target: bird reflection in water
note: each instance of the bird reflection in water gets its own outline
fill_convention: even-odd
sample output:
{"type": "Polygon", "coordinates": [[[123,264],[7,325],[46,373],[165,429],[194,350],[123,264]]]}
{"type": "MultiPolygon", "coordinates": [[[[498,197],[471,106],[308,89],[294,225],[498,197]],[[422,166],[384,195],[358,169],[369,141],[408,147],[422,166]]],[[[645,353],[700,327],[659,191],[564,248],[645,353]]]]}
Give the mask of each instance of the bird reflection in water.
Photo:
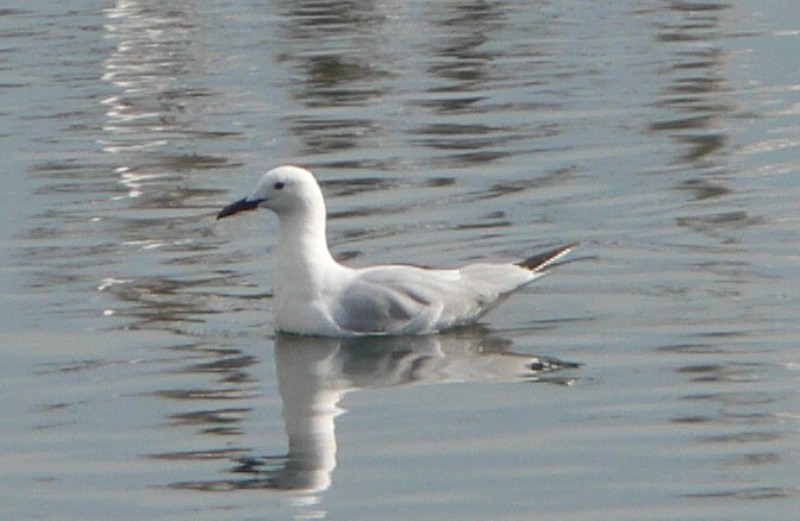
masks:
{"type": "Polygon", "coordinates": [[[239,457],[234,472],[248,475],[239,479],[212,482],[175,484],[174,487],[213,490],[250,489],[275,489],[295,492],[294,505],[310,507],[319,501],[319,494],[330,487],[336,462],[335,418],[344,411],[337,404],[345,393],[360,389],[381,388],[404,385],[455,382],[502,382],[527,381],[570,384],[573,378],[557,375],[560,370],[576,368],[579,364],[548,358],[509,352],[512,342],[474,327],[444,335],[405,337],[325,338],[279,334],[274,345],[279,389],[283,404],[283,415],[288,442],[288,453],[280,457],[239,457]]]}

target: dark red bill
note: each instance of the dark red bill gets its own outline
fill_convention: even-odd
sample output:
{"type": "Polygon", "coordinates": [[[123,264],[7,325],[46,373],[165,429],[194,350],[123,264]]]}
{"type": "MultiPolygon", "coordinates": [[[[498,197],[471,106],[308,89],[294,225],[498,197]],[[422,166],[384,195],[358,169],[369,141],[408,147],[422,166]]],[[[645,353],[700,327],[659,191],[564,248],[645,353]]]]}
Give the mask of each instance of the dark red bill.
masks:
{"type": "Polygon", "coordinates": [[[217,215],[217,220],[230,216],[243,211],[255,210],[263,200],[257,199],[250,200],[246,198],[243,198],[223,208],[217,215]]]}

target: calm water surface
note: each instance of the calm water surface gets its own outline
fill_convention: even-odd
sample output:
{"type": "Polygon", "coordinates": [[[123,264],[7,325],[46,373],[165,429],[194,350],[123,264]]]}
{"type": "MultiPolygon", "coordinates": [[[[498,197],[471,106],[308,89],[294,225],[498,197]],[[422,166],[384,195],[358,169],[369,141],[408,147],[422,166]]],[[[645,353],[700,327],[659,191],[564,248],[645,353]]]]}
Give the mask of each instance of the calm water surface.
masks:
{"type": "Polygon", "coordinates": [[[741,1],[501,2],[82,0],[70,2],[10,2],[0,9],[0,152],[3,158],[0,324],[2,359],[0,512],[3,519],[363,519],[724,520],[793,518],[800,507],[800,360],[797,347],[800,138],[800,15],[793,0],[741,1]],[[447,265],[487,258],[516,259],[557,243],[582,241],[569,263],[510,300],[478,327],[427,338],[344,341],[274,336],[271,327],[271,259],[277,222],[265,212],[214,223],[219,207],[243,195],[267,168],[289,161],[315,170],[329,199],[331,244],[337,256],[355,265],[392,261],[447,265]]]}

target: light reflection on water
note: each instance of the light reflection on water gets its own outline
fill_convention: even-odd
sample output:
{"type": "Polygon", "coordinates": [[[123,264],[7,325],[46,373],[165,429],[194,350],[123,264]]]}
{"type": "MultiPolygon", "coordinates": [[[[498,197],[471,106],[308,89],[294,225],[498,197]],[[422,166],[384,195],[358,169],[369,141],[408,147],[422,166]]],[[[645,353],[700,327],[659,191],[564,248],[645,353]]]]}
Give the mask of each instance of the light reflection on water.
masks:
{"type": "MultiPolygon", "coordinates": [[[[298,491],[304,506],[320,503],[319,495],[331,486],[337,457],[335,418],[343,412],[338,405],[344,394],[357,390],[400,386],[454,382],[485,382],[520,381],[571,384],[574,378],[559,375],[559,371],[577,368],[576,364],[551,358],[520,354],[509,350],[510,342],[477,327],[450,334],[424,337],[336,339],[278,335],[275,341],[276,372],[289,451],[281,456],[257,456],[244,449],[234,449],[157,454],[151,455],[159,460],[225,458],[236,462],[231,472],[244,476],[223,480],[180,482],[169,485],[173,488],[208,491],[223,491],[261,488],[298,491]]],[[[171,416],[185,422],[202,425],[229,424],[250,410],[226,408],[207,411],[194,411],[171,416]]],[[[221,393],[213,390],[196,390],[159,391],[160,396],[184,399],[235,399],[240,397],[241,387],[221,393]]],[[[221,371],[235,373],[252,363],[247,357],[237,356],[212,364],[197,364],[186,368],[187,372],[221,371]]]]}
{"type": "MultiPolygon", "coordinates": [[[[784,1],[774,11],[723,1],[624,4],[437,2],[426,6],[395,2],[194,3],[124,0],[99,8],[66,10],[58,4],[1,10],[6,79],[0,88],[9,97],[0,115],[8,164],[2,210],[8,452],[15,455],[4,483],[11,517],[47,517],[46,508],[19,500],[32,483],[66,502],[58,515],[83,520],[92,496],[126,496],[126,504],[98,508],[96,517],[142,518],[141,505],[192,512],[200,505],[262,518],[271,506],[283,514],[365,517],[364,512],[402,512],[394,517],[517,517],[534,512],[544,518],[639,519],[644,511],[666,518],[723,519],[758,511],[771,499],[796,500],[797,9],[784,1]],[[273,351],[270,331],[271,279],[268,270],[274,222],[265,215],[214,226],[213,213],[269,166],[293,160],[315,169],[331,204],[331,237],[337,256],[356,264],[397,260],[443,265],[484,257],[524,257],[538,244],[581,239],[578,258],[486,318],[493,331],[415,341],[413,346],[316,345],[317,341],[277,337],[273,351]],[[494,373],[483,365],[538,353],[585,363],[571,387],[494,385],[474,382],[494,373]],[[257,505],[234,494],[181,496],[187,490],[213,491],[279,486],[306,488],[310,501],[286,512],[262,498],[257,505]],[[340,394],[367,387],[374,392],[352,393],[346,429],[332,435],[340,394]],[[454,380],[450,362],[473,384],[434,387],[399,384],[454,380]],[[322,415],[294,413],[328,392],[322,415]],[[326,438],[302,438],[317,421],[326,438]],[[278,415],[283,398],[289,456],[278,415]]],[[[795,509],[770,501],[778,517],[795,509]]]]}

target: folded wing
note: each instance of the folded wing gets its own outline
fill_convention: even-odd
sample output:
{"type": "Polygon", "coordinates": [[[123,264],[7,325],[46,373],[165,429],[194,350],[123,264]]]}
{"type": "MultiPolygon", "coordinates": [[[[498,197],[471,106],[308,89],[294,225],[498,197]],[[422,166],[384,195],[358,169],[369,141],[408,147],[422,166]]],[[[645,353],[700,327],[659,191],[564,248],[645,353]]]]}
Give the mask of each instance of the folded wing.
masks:
{"type": "Polygon", "coordinates": [[[502,297],[539,276],[524,268],[510,264],[474,264],[455,270],[432,270],[411,266],[382,266],[361,270],[343,292],[334,313],[335,319],[342,329],[355,333],[392,334],[415,334],[435,331],[472,322],[493,308],[502,297]]]}

